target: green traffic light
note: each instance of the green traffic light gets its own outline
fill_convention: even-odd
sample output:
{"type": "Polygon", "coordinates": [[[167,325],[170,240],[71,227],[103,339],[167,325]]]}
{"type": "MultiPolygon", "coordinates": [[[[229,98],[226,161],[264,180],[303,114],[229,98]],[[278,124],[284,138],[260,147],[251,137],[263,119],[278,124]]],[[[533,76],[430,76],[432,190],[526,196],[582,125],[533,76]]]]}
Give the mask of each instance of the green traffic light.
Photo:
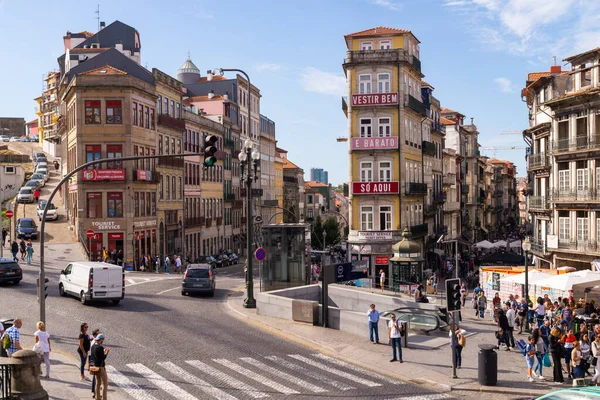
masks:
{"type": "Polygon", "coordinates": [[[216,157],[212,156],[207,156],[209,157],[205,157],[204,161],[204,165],[208,167],[214,166],[215,165],[217,161],[216,157]]]}

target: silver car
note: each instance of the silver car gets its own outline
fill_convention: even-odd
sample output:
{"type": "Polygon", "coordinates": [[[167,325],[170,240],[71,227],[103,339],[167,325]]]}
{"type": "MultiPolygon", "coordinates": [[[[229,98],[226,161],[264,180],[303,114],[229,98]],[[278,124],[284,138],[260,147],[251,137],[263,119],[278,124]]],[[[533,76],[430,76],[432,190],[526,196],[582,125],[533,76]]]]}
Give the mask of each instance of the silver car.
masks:
{"type": "Polygon", "coordinates": [[[49,174],[47,169],[45,168],[38,168],[35,170],[35,174],[41,174],[46,182],[49,178],[49,174]]]}
{"type": "Polygon", "coordinates": [[[41,186],[39,187],[43,187],[45,186],[45,182],[44,175],[37,173],[35,173],[31,176],[30,181],[34,181],[39,182],[41,186]]]}
{"type": "Polygon", "coordinates": [[[33,195],[34,189],[32,188],[26,187],[22,187],[17,195],[16,200],[19,203],[33,203],[34,201],[34,193],[33,195]]]}

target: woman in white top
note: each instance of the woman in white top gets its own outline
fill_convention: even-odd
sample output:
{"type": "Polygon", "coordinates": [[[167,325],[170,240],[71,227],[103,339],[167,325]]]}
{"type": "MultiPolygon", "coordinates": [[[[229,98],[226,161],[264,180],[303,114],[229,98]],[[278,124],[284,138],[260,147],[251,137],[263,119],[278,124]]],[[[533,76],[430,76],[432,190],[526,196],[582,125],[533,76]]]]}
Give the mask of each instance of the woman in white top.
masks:
{"type": "Polygon", "coordinates": [[[587,333],[583,334],[582,332],[581,337],[580,344],[580,348],[582,355],[582,361],[583,359],[582,365],[584,372],[585,373],[586,373],[588,369],[591,362],[590,358],[591,352],[591,346],[589,342],[588,334],[587,333]]]}
{"type": "Polygon", "coordinates": [[[536,311],[536,315],[538,327],[539,329],[543,324],[544,319],[546,310],[545,307],[543,300],[540,296],[537,302],[538,303],[535,309],[536,311]]]}
{"type": "Polygon", "coordinates": [[[45,330],[45,326],[43,322],[39,321],[36,325],[37,329],[38,329],[34,334],[35,339],[35,343],[41,342],[42,348],[42,358],[45,363],[46,373],[45,378],[49,380],[50,368],[49,354],[51,350],[50,336],[45,330]]]}
{"type": "MultiPolygon", "coordinates": [[[[596,359],[600,358],[600,335],[596,335],[594,340],[591,344],[591,348],[592,356],[596,359]]],[[[597,359],[596,364],[595,366],[594,364],[594,372],[595,372],[591,380],[597,384],[599,383],[600,379],[600,366],[597,359]]]]}

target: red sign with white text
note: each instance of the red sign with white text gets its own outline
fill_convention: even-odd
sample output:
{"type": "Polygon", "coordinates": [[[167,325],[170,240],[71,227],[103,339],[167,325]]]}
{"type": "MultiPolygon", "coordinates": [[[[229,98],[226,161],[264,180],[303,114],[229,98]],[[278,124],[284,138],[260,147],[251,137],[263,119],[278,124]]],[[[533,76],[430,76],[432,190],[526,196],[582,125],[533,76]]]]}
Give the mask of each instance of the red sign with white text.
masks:
{"type": "Polygon", "coordinates": [[[398,149],[398,137],[394,136],[392,137],[371,137],[351,138],[351,146],[352,150],[359,150],[363,149],[367,150],[380,149],[398,149]]]}
{"type": "Polygon", "coordinates": [[[352,107],[357,106],[396,105],[398,104],[398,93],[376,93],[372,94],[356,94],[352,95],[352,107]]]}
{"type": "Polygon", "coordinates": [[[388,257],[386,256],[379,256],[375,257],[375,264],[378,265],[388,265],[389,261],[388,257]]]}
{"type": "Polygon", "coordinates": [[[82,173],[82,181],[125,181],[125,169],[93,169],[91,170],[84,170],[82,173]]]}
{"type": "Polygon", "coordinates": [[[109,233],[108,236],[109,239],[118,240],[122,240],[123,238],[123,233],[109,233]]]}
{"type": "Polygon", "coordinates": [[[399,194],[399,181],[394,181],[392,182],[353,182],[353,194],[357,195],[360,194],[399,194]]]}

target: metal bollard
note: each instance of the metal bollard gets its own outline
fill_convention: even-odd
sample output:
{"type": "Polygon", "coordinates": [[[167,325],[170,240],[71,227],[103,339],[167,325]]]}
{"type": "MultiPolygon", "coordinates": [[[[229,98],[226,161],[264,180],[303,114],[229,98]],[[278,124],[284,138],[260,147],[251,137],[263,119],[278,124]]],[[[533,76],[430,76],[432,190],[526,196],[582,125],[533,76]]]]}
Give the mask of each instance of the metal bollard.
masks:
{"type": "Polygon", "coordinates": [[[408,347],[408,336],[410,328],[410,321],[407,321],[404,325],[404,332],[403,343],[403,347],[406,348],[408,347]]]}
{"type": "Polygon", "coordinates": [[[43,388],[40,381],[40,369],[41,359],[33,350],[21,350],[14,353],[11,358],[4,358],[0,359],[0,363],[6,365],[10,365],[11,371],[11,398],[17,399],[38,400],[46,400],[49,398],[47,393],[43,388]]]}

